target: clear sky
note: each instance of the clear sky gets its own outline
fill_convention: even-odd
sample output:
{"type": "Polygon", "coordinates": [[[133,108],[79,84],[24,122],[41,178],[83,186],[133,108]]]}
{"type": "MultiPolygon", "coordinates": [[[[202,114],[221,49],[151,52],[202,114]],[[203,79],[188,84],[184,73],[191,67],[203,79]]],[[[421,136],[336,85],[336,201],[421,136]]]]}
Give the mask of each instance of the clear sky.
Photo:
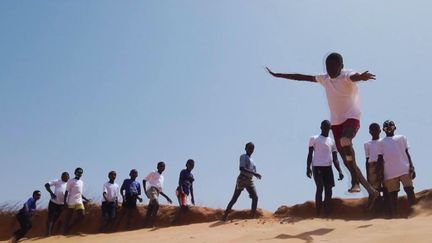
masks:
{"type": "MultiPolygon", "coordinates": [[[[78,166],[84,168],[85,195],[98,201],[109,170],[117,170],[119,184],[127,177],[130,169],[135,168],[139,171],[139,180],[156,167],[157,162],[163,160],[167,165],[164,191],[173,198],[179,172],[190,157],[196,161],[194,185],[197,205],[224,208],[232,195],[238,170],[238,158],[243,153],[245,142],[253,141],[256,146],[253,158],[263,178],[255,183],[259,196],[259,207],[274,211],[279,205],[300,203],[314,198],[314,183],[304,175],[309,137],[318,133],[321,120],[328,119],[329,113],[323,88],[319,84],[305,83],[272,78],[263,69],[267,65],[277,72],[293,72],[318,75],[324,71],[323,61],[328,52],[337,51],[344,56],[345,66],[360,72],[369,70],[378,80],[359,84],[362,102],[362,126],[355,141],[359,166],[364,170],[363,142],[369,140],[368,127],[369,123],[393,119],[397,126],[396,133],[406,135],[411,146],[411,153],[418,177],[414,182],[416,191],[431,187],[429,154],[432,119],[430,73],[432,58],[431,1],[319,1],[253,0],[189,1],[162,1],[0,1],[0,204],[26,200],[36,188],[43,191],[42,205],[46,205],[49,196],[42,187],[46,182],[59,177],[62,171],[72,172],[78,166]]],[[[366,196],[365,190],[357,195],[348,194],[349,177],[335,186],[334,197],[366,196]]],[[[245,191],[234,208],[248,208],[251,202],[245,191]]]]}

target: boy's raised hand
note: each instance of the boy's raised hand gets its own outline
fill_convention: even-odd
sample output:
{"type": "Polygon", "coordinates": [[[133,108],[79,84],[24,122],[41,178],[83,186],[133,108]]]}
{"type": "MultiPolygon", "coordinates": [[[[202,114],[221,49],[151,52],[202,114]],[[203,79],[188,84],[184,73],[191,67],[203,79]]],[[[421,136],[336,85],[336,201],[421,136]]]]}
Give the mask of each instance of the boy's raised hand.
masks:
{"type": "Polygon", "coordinates": [[[359,75],[359,79],[365,81],[372,79],[375,80],[375,75],[370,73],[368,72],[370,71],[366,71],[364,72],[359,75]]]}

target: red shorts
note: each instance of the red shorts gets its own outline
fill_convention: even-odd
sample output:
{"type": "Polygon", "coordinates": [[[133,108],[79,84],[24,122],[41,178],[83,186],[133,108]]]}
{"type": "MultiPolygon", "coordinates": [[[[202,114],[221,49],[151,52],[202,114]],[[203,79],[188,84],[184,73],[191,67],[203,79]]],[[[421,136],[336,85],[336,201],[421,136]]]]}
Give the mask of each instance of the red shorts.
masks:
{"type": "Polygon", "coordinates": [[[341,152],[341,148],[340,139],[341,139],[343,135],[348,137],[352,139],[354,138],[360,127],[360,122],[359,120],[350,118],[341,124],[336,125],[332,125],[331,128],[334,138],[336,146],[338,151],[341,152]]]}
{"type": "Polygon", "coordinates": [[[178,199],[180,206],[187,206],[188,204],[188,195],[184,193],[182,193],[178,190],[176,190],[176,195],[178,199]]]}

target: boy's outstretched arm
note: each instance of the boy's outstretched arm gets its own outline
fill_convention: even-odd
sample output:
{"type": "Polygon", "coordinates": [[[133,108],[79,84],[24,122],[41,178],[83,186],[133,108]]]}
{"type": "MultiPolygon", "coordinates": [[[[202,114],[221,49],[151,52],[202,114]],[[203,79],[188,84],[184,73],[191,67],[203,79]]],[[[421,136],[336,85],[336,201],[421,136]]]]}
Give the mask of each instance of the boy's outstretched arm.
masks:
{"type": "Polygon", "coordinates": [[[309,147],[309,149],[307,159],[307,163],[306,174],[308,178],[311,178],[312,176],[311,163],[312,165],[312,158],[314,149],[313,147],[309,147]]]}
{"type": "Polygon", "coordinates": [[[309,75],[297,74],[292,74],[276,73],[272,72],[267,66],[266,69],[269,73],[270,74],[275,77],[279,78],[283,78],[292,80],[301,81],[317,82],[314,76],[309,75]]]}
{"type": "Polygon", "coordinates": [[[361,81],[374,80],[376,79],[374,74],[369,73],[369,71],[366,71],[362,73],[361,74],[357,73],[350,76],[350,79],[354,82],[361,81]]]}
{"type": "Polygon", "coordinates": [[[161,191],[159,193],[164,197],[165,197],[167,201],[171,204],[172,204],[172,200],[165,194],[161,191]]]}
{"type": "Polygon", "coordinates": [[[340,167],[340,164],[337,157],[337,152],[335,151],[333,152],[332,153],[333,163],[335,167],[338,171],[339,172],[339,176],[338,180],[343,180],[344,176],[340,167]]]}
{"type": "Polygon", "coordinates": [[[408,158],[410,167],[409,169],[412,179],[415,179],[416,175],[414,166],[413,165],[411,157],[409,152],[407,148],[406,151],[406,153],[408,158]]]}

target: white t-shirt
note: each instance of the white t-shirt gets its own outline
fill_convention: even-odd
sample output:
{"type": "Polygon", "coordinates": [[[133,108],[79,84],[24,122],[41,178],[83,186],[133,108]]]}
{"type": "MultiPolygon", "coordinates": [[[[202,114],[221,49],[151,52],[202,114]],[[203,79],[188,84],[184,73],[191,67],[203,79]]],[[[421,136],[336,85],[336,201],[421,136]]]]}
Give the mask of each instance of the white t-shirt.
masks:
{"type": "Polygon", "coordinates": [[[157,172],[158,171],[154,171],[150,173],[143,179],[146,180],[148,184],[148,188],[146,188],[146,190],[150,188],[151,187],[155,187],[160,191],[162,191],[164,180],[164,179],[163,175],[157,172]]]}
{"type": "Polygon", "coordinates": [[[313,147],[314,148],[314,152],[312,160],[312,165],[315,166],[331,166],[332,164],[332,153],[337,151],[336,148],[335,143],[332,138],[328,137],[325,137],[321,135],[315,135],[317,136],[312,136],[309,141],[309,147],[313,147]]]}
{"type": "Polygon", "coordinates": [[[406,151],[409,147],[406,137],[401,135],[395,135],[392,137],[386,137],[380,140],[379,145],[379,154],[383,155],[384,163],[384,180],[395,178],[409,173],[409,161],[407,156],[406,151]]]}
{"type": "Polygon", "coordinates": [[[66,187],[66,191],[68,191],[68,196],[67,201],[68,205],[72,205],[79,204],[83,203],[82,197],[83,189],[83,182],[82,180],[78,180],[74,178],[68,181],[66,187]]]}
{"type": "Polygon", "coordinates": [[[349,77],[357,72],[353,72],[355,71],[342,70],[339,76],[333,79],[327,74],[315,76],[316,81],[322,85],[325,89],[329,107],[331,115],[331,125],[337,125],[341,124],[347,120],[351,118],[359,120],[361,115],[360,108],[360,101],[358,88],[355,82],[353,82],[349,77]]]}
{"type": "Polygon", "coordinates": [[[372,140],[365,143],[364,142],[364,146],[365,154],[366,158],[369,158],[368,162],[377,162],[379,153],[379,140],[372,140]]]}
{"type": "Polygon", "coordinates": [[[61,179],[56,179],[58,180],[53,180],[48,182],[49,186],[53,186],[54,188],[54,192],[52,192],[56,195],[56,199],[51,199],[50,201],[58,205],[63,205],[64,203],[64,195],[66,190],[66,186],[67,182],[62,181],[61,179]]]}
{"type": "MultiPolygon", "coordinates": [[[[120,197],[120,189],[119,185],[115,183],[111,184],[110,182],[106,182],[103,186],[103,193],[106,193],[106,197],[108,200],[108,202],[115,202],[116,200],[118,201],[120,197]]],[[[102,202],[104,202],[106,201],[104,197],[102,195],[102,202]]]]}

